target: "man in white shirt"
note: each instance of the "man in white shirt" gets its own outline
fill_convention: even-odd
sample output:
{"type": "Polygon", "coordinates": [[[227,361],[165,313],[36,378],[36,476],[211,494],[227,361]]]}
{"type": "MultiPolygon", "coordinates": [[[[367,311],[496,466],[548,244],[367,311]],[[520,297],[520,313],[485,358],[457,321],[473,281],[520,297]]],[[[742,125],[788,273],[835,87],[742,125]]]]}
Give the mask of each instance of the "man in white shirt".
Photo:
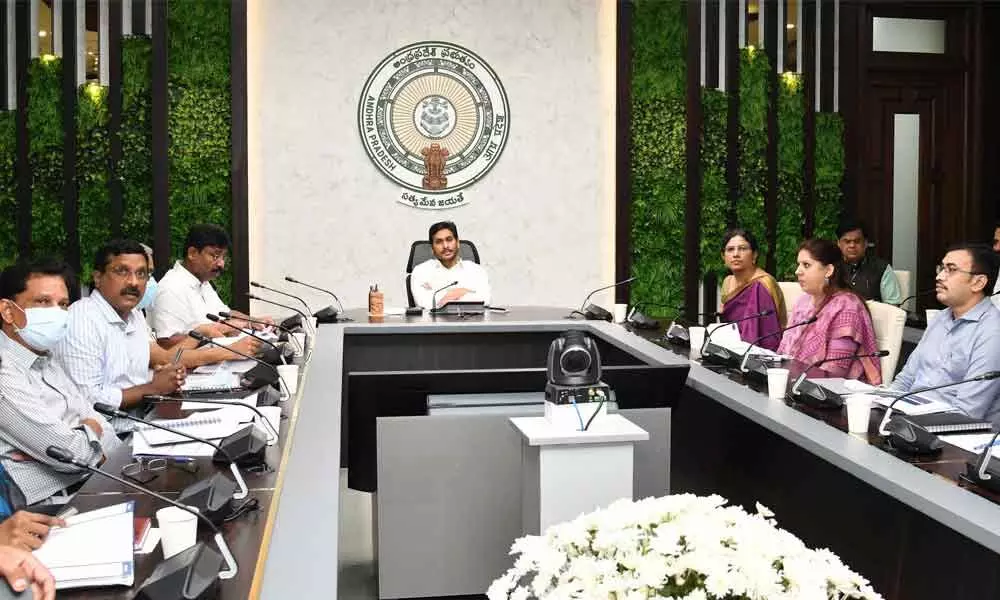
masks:
{"type": "Polygon", "coordinates": [[[429,239],[434,257],[414,267],[411,274],[410,283],[411,292],[416,304],[426,309],[441,307],[451,301],[481,301],[489,305],[491,292],[487,274],[481,266],[471,261],[463,261],[460,256],[460,242],[456,225],[452,222],[445,221],[433,224],[429,230],[429,239]]]}
{"type": "Polygon", "coordinates": [[[205,325],[207,313],[217,314],[221,311],[228,311],[235,317],[227,322],[239,328],[247,327],[247,315],[231,309],[222,301],[211,282],[223,273],[231,240],[225,230],[215,225],[202,224],[193,226],[189,231],[184,244],[184,259],[177,262],[158,284],[158,290],[152,305],[147,310],[150,324],[161,344],[168,346],[174,345],[195,328],[211,337],[233,336],[240,332],[221,324],[205,325]]]}

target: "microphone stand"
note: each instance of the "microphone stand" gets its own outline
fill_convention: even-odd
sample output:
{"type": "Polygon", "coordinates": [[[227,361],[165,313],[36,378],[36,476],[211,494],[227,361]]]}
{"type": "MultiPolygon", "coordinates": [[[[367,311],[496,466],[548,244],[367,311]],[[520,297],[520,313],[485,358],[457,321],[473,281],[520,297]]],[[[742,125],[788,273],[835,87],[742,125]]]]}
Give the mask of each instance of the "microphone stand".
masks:
{"type": "Polygon", "coordinates": [[[241,402],[232,400],[177,398],[160,395],[150,395],[143,398],[154,403],[166,403],[173,404],[187,402],[224,406],[233,406],[246,408],[254,412],[269,429],[268,436],[267,445],[272,446],[277,442],[279,436],[278,431],[267,417],[257,407],[241,402]]]}
{"type": "MultiPolygon", "coordinates": [[[[289,276],[285,276],[285,280],[300,285],[328,294],[338,303],[340,315],[345,312],[343,304],[333,292],[302,281],[289,276]]],[[[346,317],[337,317],[337,311],[331,305],[318,311],[314,315],[319,320],[330,319],[326,322],[351,321],[346,317]]]]}
{"type": "Polygon", "coordinates": [[[265,289],[278,294],[295,299],[303,305],[308,313],[312,314],[313,312],[309,306],[302,298],[255,281],[250,281],[250,286],[265,289]]]}
{"type": "MultiPolygon", "coordinates": [[[[289,339],[292,341],[299,350],[305,353],[305,349],[303,345],[298,342],[294,337],[294,333],[291,329],[280,324],[273,324],[262,320],[246,317],[242,320],[246,320],[249,323],[272,326],[287,334],[289,339]]],[[[224,319],[228,319],[233,318],[232,314],[227,311],[221,311],[217,314],[224,319]]]]}
{"type": "Polygon", "coordinates": [[[820,385],[807,381],[808,372],[817,367],[828,362],[843,360],[848,360],[852,361],[867,358],[880,358],[890,355],[889,350],[880,350],[872,353],[839,357],[828,357],[807,366],[796,379],[790,391],[790,395],[805,404],[816,407],[840,408],[842,401],[839,395],[834,395],[835,399],[830,398],[825,389],[820,385]],[[805,392],[800,391],[800,387],[806,382],[813,386],[809,391],[805,392]],[[809,395],[813,392],[821,396],[809,395]]]}
{"type": "Polygon", "coordinates": [[[298,309],[266,298],[263,298],[253,294],[247,294],[247,299],[255,300],[290,310],[298,314],[302,318],[303,326],[310,335],[315,335],[316,331],[311,322],[312,318],[298,309]]]}
{"type": "Polygon", "coordinates": [[[438,293],[444,290],[454,286],[460,283],[456,280],[434,291],[432,295],[432,306],[428,313],[435,314],[441,312],[441,308],[437,307],[436,298],[438,293]]]}
{"type": "Polygon", "coordinates": [[[248,335],[269,346],[276,351],[282,364],[287,364],[282,351],[277,345],[252,332],[248,332],[226,321],[219,315],[209,313],[205,315],[210,321],[222,324],[241,333],[248,335]]]}
{"type": "Polygon", "coordinates": [[[773,310],[768,309],[760,312],[752,314],[718,326],[708,332],[700,350],[700,352],[704,358],[716,356],[716,359],[724,364],[728,361],[734,358],[733,353],[726,348],[719,348],[725,351],[725,355],[716,355],[705,352],[709,345],[712,335],[721,329],[748,320],[765,317],[775,313],[773,310]]]}
{"type": "MultiPolygon", "coordinates": [[[[213,538],[228,569],[218,572],[215,576],[222,580],[234,579],[238,572],[238,566],[235,559],[217,526],[206,517],[193,509],[154,491],[78,460],[69,450],[56,446],[49,446],[45,452],[48,456],[62,463],[72,465],[109,479],[136,491],[153,497],[163,502],[193,515],[213,532],[213,538]]],[[[201,597],[203,593],[189,594],[191,586],[201,582],[208,589],[215,581],[205,583],[199,581],[204,572],[197,567],[201,562],[200,558],[207,547],[200,541],[195,547],[194,553],[187,550],[171,557],[159,565],[153,573],[140,588],[140,596],[145,588],[154,586],[165,578],[177,579],[171,587],[163,585],[163,591],[171,590],[179,595],[173,597],[201,597]],[[177,566],[184,567],[183,578],[171,577],[177,570],[177,566]]]]}
{"type": "Polygon", "coordinates": [[[888,436],[892,433],[887,427],[889,423],[893,407],[901,400],[909,396],[940,389],[978,381],[984,381],[994,379],[1000,377],[1000,371],[992,371],[959,381],[951,382],[934,386],[929,386],[910,391],[897,396],[894,399],[887,408],[884,416],[879,426],[879,434],[882,436],[888,436]]]}
{"type": "MultiPolygon", "coordinates": [[[[581,305],[580,309],[572,311],[566,318],[574,318],[574,315],[578,315],[582,316],[586,319],[589,319],[588,312],[592,312],[587,307],[588,301],[598,292],[617,287],[633,281],[638,277],[633,276],[626,279],[607,286],[601,287],[590,292],[581,305]]],[[[600,309],[605,313],[608,313],[604,309],[600,309]]],[[[598,314],[596,311],[591,314],[598,314]]],[[[595,318],[590,320],[599,320],[595,318]]]]}
{"type": "Polygon", "coordinates": [[[252,355],[240,352],[225,345],[219,343],[197,331],[192,330],[187,334],[191,337],[199,341],[211,344],[221,348],[225,348],[238,355],[258,363],[273,371],[279,382],[279,385],[284,387],[286,394],[291,397],[287,384],[276,367],[252,355]]]}
{"type": "Polygon", "coordinates": [[[815,315],[810,318],[800,322],[759,337],[753,341],[744,353],[742,357],[739,369],[741,373],[747,373],[746,363],[754,346],[762,340],[782,334],[788,330],[813,323],[818,319],[815,315]]]}
{"type": "Polygon", "coordinates": [[[992,451],[1000,433],[999,429],[992,437],[990,441],[985,447],[975,461],[968,461],[966,464],[966,471],[965,478],[981,486],[994,493],[1000,493],[1000,483],[996,480],[1000,479],[1000,472],[990,472],[989,468],[992,458],[992,451]]]}

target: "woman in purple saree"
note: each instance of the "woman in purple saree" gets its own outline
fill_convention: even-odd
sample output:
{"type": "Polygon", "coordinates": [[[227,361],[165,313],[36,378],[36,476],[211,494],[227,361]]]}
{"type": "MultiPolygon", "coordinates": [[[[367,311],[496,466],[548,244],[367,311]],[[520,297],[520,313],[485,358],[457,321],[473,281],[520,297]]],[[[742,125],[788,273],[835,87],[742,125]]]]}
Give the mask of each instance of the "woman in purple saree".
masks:
{"type": "Polygon", "coordinates": [[[765,317],[746,320],[738,323],[741,339],[751,343],[759,339],[758,346],[772,350],[776,350],[781,340],[779,332],[784,325],[786,314],[784,299],[774,278],[757,266],[758,246],[756,239],[750,232],[742,229],[732,229],[723,234],[722,257],[731,274],[724,279],[722,285],[722,310],[720,315],[723,321],[732,322],[747,316],[768,310],[772,313],[765,317]]]}
{"type": "MultiPolygon", "coordinates": [[[[871,316],[863,299],[849,287],[838,246],[831,241],[814,239],[805,241],[799,248],[796,275],[804,293],[796,303],[789,318],[789,323],[798,323],[816,315],[817,321],[812,324],[786,331],[778,352],[787,355],[804,364],[811,364],[825,359],[874,353],[878,350],[871,316]]],[[[865,358],[857,360],[833,360],[809,371],[810,377],[841,377],[860,380],[876,386],[882,382],[880,360],[876,358],[865,358]]]]}

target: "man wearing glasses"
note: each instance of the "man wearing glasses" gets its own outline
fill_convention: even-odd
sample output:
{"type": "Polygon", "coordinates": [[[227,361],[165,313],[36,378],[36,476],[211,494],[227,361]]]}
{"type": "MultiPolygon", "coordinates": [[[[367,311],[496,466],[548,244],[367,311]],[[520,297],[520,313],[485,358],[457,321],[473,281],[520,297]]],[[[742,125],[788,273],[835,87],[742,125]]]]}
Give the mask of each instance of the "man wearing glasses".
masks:
{"type": "MultiPolygon", "coordinates": [[[[951,247],[937,268],[936,285],[936,299],[947,307],[928,326],[921,341],[909,358],[904,368],[891,385],[892,389],[907,392],[914,389],[958,381],[988,372],[1000,370],[1000,313],[988,297],[995,284],[998,268],[996,255],[989,246],[966,244],[951,247]]],[[[948,403],[972,417],[1000,424],[1000,378],[995,380],[969,383],[924,393],[927,397],[948,403]]]]}
{"type": "Polygon", "coordinates": [[[230,309],[220,298],[210,282],[222,275],[231,241],[225,230],[215,225],[203,224],[193,226],[188,232],[184,245],[184,259],[175,263],[158,284],[157,294],[148,310],[150,324],[160,343],[166,347],[174,346],[194,328],[211,337],[237,336],[238,331],[221,324],[204,325],[208,313],[216,314],[222,311],[228,311],[235,317],[228,322],[240,328],[247,327],[246,315],[230,309]]]}

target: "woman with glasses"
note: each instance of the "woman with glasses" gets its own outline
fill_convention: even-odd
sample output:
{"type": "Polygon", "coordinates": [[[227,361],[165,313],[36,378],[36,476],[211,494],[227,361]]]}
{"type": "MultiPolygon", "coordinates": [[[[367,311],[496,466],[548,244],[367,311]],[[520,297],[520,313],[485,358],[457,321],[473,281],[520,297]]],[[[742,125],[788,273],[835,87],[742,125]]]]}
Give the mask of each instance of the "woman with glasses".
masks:
{"type": "Polygon", "coordinates": [[[777,348],[781,339],[779,332],[785,323],[786,311],[783,296],[774,278],[764,270],[757,266],[758,246],[756,239],[750,232],[743,229],[732,229],[723,234],[722,257],[731,274],[724,279],[722,285],[722,306],[721,319],[729,323],[763,311],[771,311],[766,317],[750,319],[738,323],[741,338],[749,343],[760,340],[756,345],[772,350],[777,348]]]}
{"type": "Polygon", "coordinates": [[[789,323],[800,323],[814,316],[818,319],[811,324],[791,329],[785,332],[778,351],[808,365],[824,360],[828,360],[808,374],[813,377],[841,377],[860,380],[875,385],[882,382],[880,361],[876,358],[847,359],[860,354],[872,354],[878,350],[871,316],[863,298],[850,288],[839,247],[829,240],[812,239],[802,243],[798,251],[796,275],[804,294],[797,300],[789,318],[789,323]],[[840,357],[846,357],[841,360],[829,360],[840,357]]]}

